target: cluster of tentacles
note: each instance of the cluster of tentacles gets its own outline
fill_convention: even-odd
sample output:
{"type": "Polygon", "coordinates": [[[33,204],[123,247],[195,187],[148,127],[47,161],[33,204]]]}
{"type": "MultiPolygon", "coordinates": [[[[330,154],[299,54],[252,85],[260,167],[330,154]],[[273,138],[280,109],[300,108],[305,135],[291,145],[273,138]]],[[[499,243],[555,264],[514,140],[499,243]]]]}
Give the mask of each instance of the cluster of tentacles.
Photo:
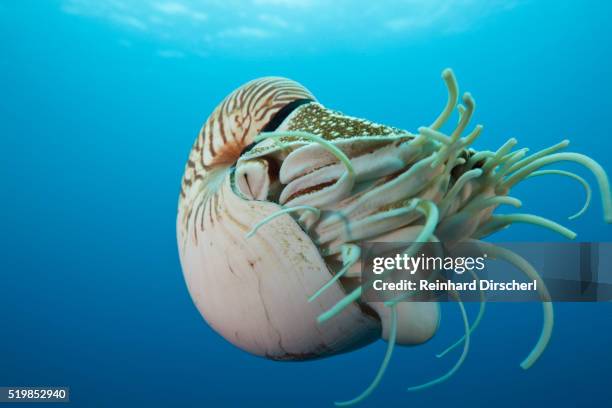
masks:
{"type": "MultiPolygon", "coordinates": [[[[425,242],[476,242],[491,257],[509,261],[532,280],[537,280],[544,313],[544,322],[539,341],[521,365],[525,370],[534,363],[546,348],[553,326],[553,309],[549,294],[543,281],[531,265],[521,257],[505,249],[478,240],[517,222],[536,224],[572,239],[576,236],[571,230],[543,217],[524,213],[496,215],[492,212],[500,205],[521,206],[521,200],[507,195],[514,185],[530,177],[553,174],[570,177],[580,182],[586,190],[586,204],[572,219],[582,214],[588,206],[591,194],[589,184],[578,175],[563,170],[539,170],[545,166],[564,161],[579,163],[589,169],[595,176],[600,188],[606,221],[612,222],[612,203],[608,179],[604,171],[595,161],[581,154],[561,151],[569,144],[567,140],[528,156],[528,148],[513,150],[518,141],[510,139],[495,151],[475,151],[469,148],[482,132],[482,125],[463,136],[476,106],[469,92],[462,95],[463,104],[458,104],[458,87],[450,69],[442,73],[448,89],[448,102],[439,117],[429,126],[419,128],[417,135],[402,131],[392,135],[339,137],[333,138],[306,132],[282,131],[260,134],[255,142],[274,141],[274,149],[265,153],[276,161],[279,169],[277,187],[272,199],[282,205],[282,210],[257,223],[249,234],[257,233],[258,228],[282,214],[291,213],[318,246],[334,274],[328,283],[310,297],[311,302],[333,284],[359,280],[360,241],[413,242],[404,252],[413,256],[425,242]],[[440,130],[456,109],[460,119],[449,135],[440,130]]],[[[485,298],[482,293],[479,313],[471,326],[459,294],[451,293],[459,305],[465,328],[464,336],[437,356],[441,357],[462,344],[463,352],[454,367],[444,376],[408,390],[417,390],[445,381],[461,366],[468,352],[471,334],[478,325],[485,311],[485,298]]],[[[391,329],[386,353],[381,367],[371,385],[356,398],[336,405],[349,405],[361,401],[372,392],[382,378],[393,351],[397,329],[396,305],[403,297],[384,303],[390,309],[391,329]]],[[[363,284],[352,286],[343,299],[318,317],[319,324],[324,324],[361,296],[363,284]]],[[[241,158],[236,168],[264,156],[255,149],[241,158]]]]}

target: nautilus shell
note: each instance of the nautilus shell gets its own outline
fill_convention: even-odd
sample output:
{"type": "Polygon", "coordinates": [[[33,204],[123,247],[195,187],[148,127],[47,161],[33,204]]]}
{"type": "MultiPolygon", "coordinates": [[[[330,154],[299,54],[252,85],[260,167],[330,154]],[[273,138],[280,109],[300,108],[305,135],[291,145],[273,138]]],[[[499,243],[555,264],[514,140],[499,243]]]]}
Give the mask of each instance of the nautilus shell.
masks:
{"type": "MultiPolygon", "coordinates": [[[[381,338],[398,345],[416,345],[431,339],[438,327],[440,314],[437,302],[370,303],[361,301],[359,243],[366,241],[391,242],[461,241],[478,240],[515,222],[528,222],[550,228],[572,239],[574,235],[570,230],[544,218],[527,214],[493,215],[499,205],[520,206],[520,201],[507,195],[513,186],[526,178],[548,172],[585,180],[571,173],[539,168],[560,161],[577,161],[593,171],[598,180],[607,221],[612,221],[612,206],[607,176],[599,165],[583,154],[558,152],[568,145],[567,140],[529,156],[526,149],[513,150],[517,140],[511,139],[496,151],[474,151],[469,146],[481,134],[482,126],[467,129],[476,105],[468,92],[462,96],[462,104],[457,105],[458,93],[453,73],[446,69],[442,75],[448,89],[448,101],[438,118],[415,133],[353,117],[325,108],[305,87],[288,79],[271,77],[250,81],[227,96],[205,122],[192,148],[182,182],[177,219],[177,233],[182,269],[193,301],[210,326],[231,343],[248,352],[277,360],[303,360],[328,356],[353,350],[381,338]],[[460,119],[452,125],[448,118],[458,109],[460,119]],[[444,125],[452,127],[448,134],[441,132],[444,125]]],[[[541,293],[546,321],[539,343],[523,365],[529,367],[546,346],[552,325],[552,308],[544,288],[541,293]]],[[[508,260],[527,273],[537,276],[529,265],[501,249],[489,252],[508,260]]],[[[462,339],[467,347],[469,334],[462,339]]]]}

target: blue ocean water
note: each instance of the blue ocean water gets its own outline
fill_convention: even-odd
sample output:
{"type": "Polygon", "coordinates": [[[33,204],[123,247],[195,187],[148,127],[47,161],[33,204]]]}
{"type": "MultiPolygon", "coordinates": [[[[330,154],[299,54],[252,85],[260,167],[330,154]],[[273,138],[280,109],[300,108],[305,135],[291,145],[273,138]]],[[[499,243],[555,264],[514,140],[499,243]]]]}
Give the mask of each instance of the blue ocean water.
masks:
{"type": "MultiPolygon", "coordinates": [[[[471,91],[477,102],[476,120],[486,126],[476,148],[496,149],[511,136],[535,150],[569,137],[573,151],[587,153],[612,173],[612,105],[612,4],[600,1],[440,1],[380,2],[378,9],[364,2],[277,1],[213,2],[25,1],[0,3],[0,172],[2,191],[0,222],[2,226],[0,304],[0,386],[69,385],[73,406],[298,407],[331,406],[333,401],[354,398],[371,382],[385,351],[382,341],[352,353],[314,362],[280,363],[254,357],[233,347],[206,325],[189,298],[179,265],[175,235],[176,204],[185,161],[202,122],[224,95],[246,81],[263,75],[282,75],[303,83],[326,105],[347,113],[413,130],[435,118],[446,98],[439,72],[452,66],[462,89],[471,91]]],[[[446,383],[417,393],[406,393],[406,387],[421,384],[448,371],[458,354],[438,360],[435,355],[462,334],[460,316],[455,304],[443,305],[442,327],[434,339],[422,346],[397,350],[380,387],[360,406],[609,406],[612,395],[612,304],[556,304],[556,323],[552,341],[541,359],[527,372],[518,366],[538,338],[542,318],[539,304],[491,304],[473,339],[470,354],[462,369],[446,383]]],[[[518,187],[514,195],[524,200],[525,210],[561,221],[580,207],[584,192],[572,180],[539,178],[518,187]]],[[[567,223],[583,241],[610,241],[612,227],[603,223],[598,191],[586,216],[567,223]]],[[[499,234],[497,240],[558,241],[554,234],[529,225],[517,225],[499,234]]],[[[566,166],[590,177],[582,168],[566,166]]]]}

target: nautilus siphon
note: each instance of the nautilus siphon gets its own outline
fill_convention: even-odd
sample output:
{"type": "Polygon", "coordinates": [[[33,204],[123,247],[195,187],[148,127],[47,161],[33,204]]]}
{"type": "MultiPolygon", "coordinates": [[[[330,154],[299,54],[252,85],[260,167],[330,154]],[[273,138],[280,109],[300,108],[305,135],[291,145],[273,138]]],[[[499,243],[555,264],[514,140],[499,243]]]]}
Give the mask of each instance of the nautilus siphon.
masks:
{"type": "MultiPolygon", "coordinates": [[[[381,338],[388,342],[386,355],[370,386],[354,399],[336,404],[348,405],[361,401],[377,387],[395,345],[418,345],[430,339],[438,330],[440,310],[436,302],[368,302],[361,300],[360,243],[365,241],[413,243],[405,251],[415,253],[421,243],[433,241],[482,243],[490,255],[508,261],[536,281],[540,277],[527,261],[510,251],[479,240],[517,222],[536,224],[573,240],[574,232],[544,217],[525,213],[493,214],[499,206],[521,207],[521,201],[509,195],[514,185],[532,176],[555,175],[570,177],[584,185],[590,199],[590,187],[582,177],[566,171],[540,168],[563,161],[578,162],[594,174],[601,194],[606,222],[612,222],[612,202],[607,174],[595,161],[584,155],[565,151],[567,140],[530,155],[527,148],[516,149],[517,140],[511,139],[494,151],[474,151],[470,146],[482,133],[482,126],[468,127],[476,106],[469,92],[460,97],[453,72],[448,69],[441,74],[448,90],[448,101],[437,118],[427,126],[419,127],[415,133],[345,115],[325,107],[303,86],[291,80],[278,77],[261,78],[245,84],[226,97],[204,123],[189,156],[181,186],[177,222],[177,236],[182,268],[192,300],[209,325],[227,340],[245,351],[276,360],[304,360],[326,357],[360,348],[381,338]]],[[[544,284],[538,285],[545,320],[538,342],[521,365],[528,369],[546,348],[553,327],[553,307],[544,284]]],[[[466,333],[450,348],[463,347],[462,355],[450,372],[413,390],[426,387],[447,379],[459,368],[468,350],[470,336],[483,314],[469,324],[463,304],[459,301],[466,333]]],[[[577,216],[586,210],[588,201],[577,216]]]]}

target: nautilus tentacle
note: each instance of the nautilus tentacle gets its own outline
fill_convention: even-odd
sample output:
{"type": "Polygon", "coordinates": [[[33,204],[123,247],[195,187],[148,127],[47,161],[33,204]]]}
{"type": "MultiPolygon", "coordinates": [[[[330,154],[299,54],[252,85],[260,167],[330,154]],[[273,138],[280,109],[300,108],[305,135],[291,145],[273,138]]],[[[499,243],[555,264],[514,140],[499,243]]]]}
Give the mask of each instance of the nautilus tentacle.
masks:
{"type": "MultiPolygon", "coordinates": [[[[530,177],[559,174],[580,181],[587,193],[587,203],[573,218],[585,212],[592,195],[587,181],[570,172],[542,167],[565,161],[581,164],[595,175],[601,194],[605,220],[612,221],[612,199],[607,175],[600,165],[587,156],[561,151],[569,145],[567,140],[530,155],[527,148],[514,149],[519,142],[512,138],[495,150],[474,151],[471,144],[484,133],[482,125],[470,126],[477,105],[469,92],[460,96],[453,72],[446,69],[442,75],[448,91],[447,103],[429,126],[418,127],[415,133],[342,114],[322,106],[306,88],[291,80],[273,77],[252,81],[237,89],[221,102],[205,123],[191,151],[182,183],[177,221],[177,234],[182,267],[189,291],[201,314],[218,333],[240,348],[254,354],[280,360],[304,360],[346,352],[381,338],[390,342],[381,368],[369,387],[355,399],[338,404],[347,406],[360,401],[373,391],[388,365],[394,345],[417,345],[430,339],[438,329],[441,314],[437,302],[407,301],[410,293],[384,303],[362,301],[360,244],[365,241],[405,242],[404,254],[415,255],[426,243],[439,241],[451,246],[460,242],[477,242],[494,257],[510,262],[532,279],[537,280],[543,306],[544,324],[539,341],[521,366],[528,369],[544,351],[553,327],[553,310],[544,282],[525,260],[507,250],[476,241],[515,223],[526,223],[547,228],[569,238],[576,236],[571,230],[542,216],[523,213],[493,214],[501,206],[521,207],[522,201],[508,194],[515,185],[530,177]],[[449,120],[456,112],[458,121],[449,120]]],[[[456,298],[464,321],[465,334],[439,356],[463,344],[461,357],[449,373],[413,390],[437,384],[454,374],[466,358],[470,337],[484,314],[484,296],[477,319],[471,324],[457,294],[456,298]]],[[[430,280],[435,275],[417,271],[430,280]]]]}

